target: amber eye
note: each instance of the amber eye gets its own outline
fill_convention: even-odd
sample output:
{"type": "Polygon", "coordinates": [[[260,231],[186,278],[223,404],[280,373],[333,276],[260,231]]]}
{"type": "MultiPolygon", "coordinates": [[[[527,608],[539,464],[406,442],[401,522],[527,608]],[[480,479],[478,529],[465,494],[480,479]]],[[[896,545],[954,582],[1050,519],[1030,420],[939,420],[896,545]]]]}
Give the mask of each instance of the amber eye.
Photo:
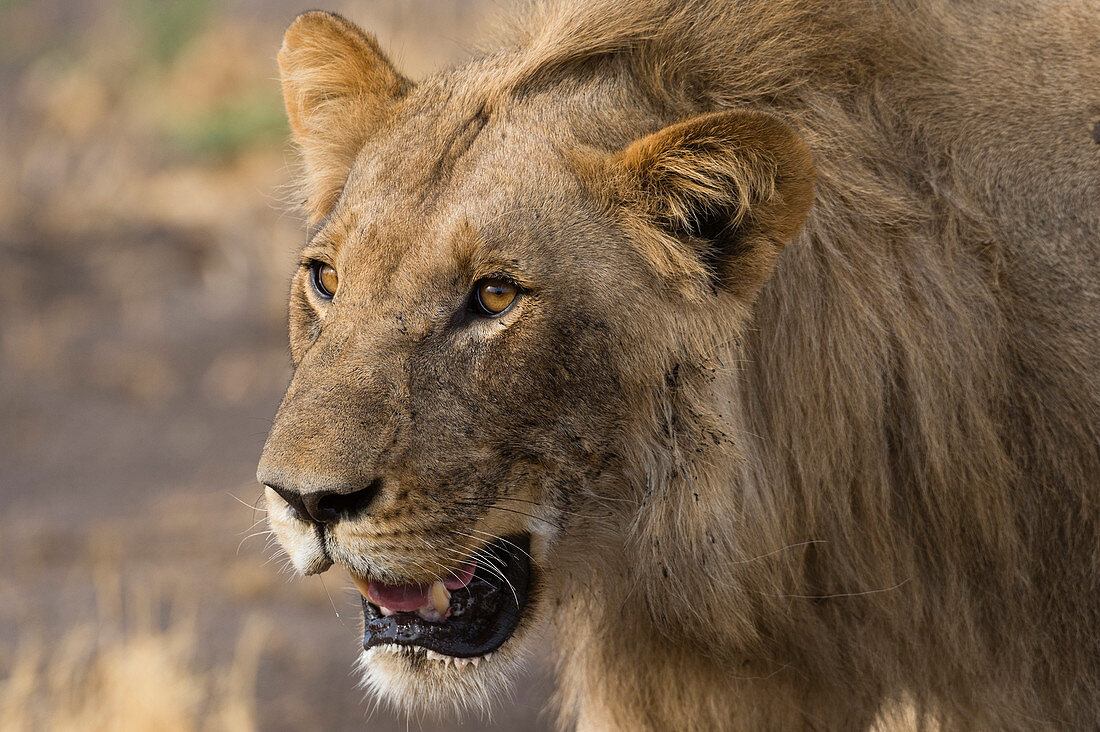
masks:
{"type": "Polygon", "coordinates": [[[518,289],[516,285],[508,280],[501,278],[487,278],[478,281],[475,286],[475,309],[479,314],[489,317],[500,315],[512,305],[518,294],[518,289]]]}
{"type": "Polygon", "coordinates": [[[311,264],[311,277],[315,288],[320,296],[326,299],[331,299],[337,291],[339,283],[339,277],[334,267],[327,263],[315,260],[311,264]]]}

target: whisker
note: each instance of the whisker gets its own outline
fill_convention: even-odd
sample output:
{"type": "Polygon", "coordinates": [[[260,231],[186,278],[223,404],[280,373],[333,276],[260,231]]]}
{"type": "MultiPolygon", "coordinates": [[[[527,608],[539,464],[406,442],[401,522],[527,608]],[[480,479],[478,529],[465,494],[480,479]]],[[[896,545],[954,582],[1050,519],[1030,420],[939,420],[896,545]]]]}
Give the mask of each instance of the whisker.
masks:
{"type": "Polygon", "coordinates": [[[257,526],[257,525],[266,520],[264,516],[252,522],[250,526],[238,533],[238,535],[245,533],[251,530],[257,526]]]}
{"type": "Polygon", "coordinates": [[[435,572],[431,571],[417,560],[410,559],[409,561],[416,565],[419,569],[433,577],[433,581],[442,581],[442,578],[435,572]]]}
{"type": "Polygon", "coordinates": [[[729,564],[745,564],[775,555],[789,549],[808,545],[829,543],[825,540],[810,540],[784,546],[770,552],[756,556],[741,560],[734,560],[729,562],[729,564]]]}
{"type": "MultiPolygon", "coordinates": [[[[507,544],[514,548],[526,556],[529,560],[533,559],[529,553],[525,550],[509,540],[503,537],[486,532],[470,527],[470,530],[494,540],[498,540],[507,544]]],[[[471,538],[477,538],[467,534],[465,534],[471,538]]]]}
{"type": "Polygon", "coordinates": [[[492,501],[513,501],[520,502],[549,509],[562,514],[587,518],[598,519],[603,517],[595,515],[572,511],[552,506],[548,506],[544,503],[522,499],[505,496],[499,496],[492,499],[492,501]]]}
{"type": "Polygon", "coordinates": [[[325,592],[329,600],[333,610],[337,619],[340,619],[340,614],[336,607],[333,599],[324,581],[323,575],[318,574],[317,576],[320,581],[325,592]]]}
{"type": "Polygon", "coordinates": [[[239,555],[241,548],[246,541],[251,538],[262,535],[273,534],[273,531],[269,530],[263,530],[265,531],[256,532],[249,535],[243,538],[237,547],[236,554],[239,555]]]}
{"type": "Polygon", "coordinates": [[[266,512],[266,509],[260,508],[254,504],[257,503],[263,498],[263,494],[260,495],[255,502],[251,504],[246,502],[232,493],[227,491],[227,495],[244,506],[250,508],[255,511],[259,511],[266,512]]]}
{"type": "MultiPolygon", "coordinates": [[[[473,550],[470,558],[474,558],[477,562],[502,580],[510,589],[516,601],[519,605],[518,594],[514,587],[501,569],[507,565],[501,560],[489,554],[484,554],[481,548],[473,550]],[[499,568],[496,564],[497,561],[501,563],[499,568]]],[[[459,556],[465,556],[457,550],[447,547],[440,547],[459,556]]]]}
{"type": "Polygon", "coordinates": [[[542,502],[508,496],[496,496],[491,500],[505,500],[524,503],[536,506],[541,506],[545,505],[542,502]]]}
{"type": "Polygon", "coordinates": [[[444,569],[444,571],[456,580],[461,582],[461,578],[456,574],[454,570],[448,568],[440,562],[434,559],[429,561],[437,565],[444,569]]]}
{"type": "Polygon", "coordinates": [[[252,504],[249,504],[232,493],[228,491],[226,492],[231,498],[244,505],[252,509],[252,517],[254,521],[253,526],[255,526],[256,511],[266,514],[268,509],[264,508],[259,508],[257,504],[264,499],[264,492],[262,488],[256,499],[252,504]]]}
{"type": "Polygon", "coordinates": [[[266,560],[261,566],[265,566],[270,563],[280,558],[281,548],[278,548],[276,552],[266,560]]]}
{"type": "Polygon", "coordinates": [[[560,525],[541,517],[518,510],[493,505],[471,502],[457,501],[456,504],[470,507],[474,507],[504,511],[519,515],[545,523],[556,528],[562,528],[560,525]]]}
{"type": "Polygon", "coordinates": [[[448,547],[440,547],[442,550],[458,556],[463,563],[468,563],[476,561],[477,555],[477,549],[472,550],[468,553],[464,553],[456,549],[448,547]]]}
{"type": "MultiPolygon", "coordinates": [[[[483,565],[501,579],[509,588],[516,602],[517,606],[520,604],[518,597],[518,593],[508,578],[504,575],[503,571],[490,562],[483,563],[483,565]]],[[[487,560],[488,558],[483,555],[480,550],[474,553],[480,560],[487,560]]]]}
{"type": "MultiPolygon", "coordinates": [[[[455,579],[461,581],[461,579],[455,572],[455,571],[447,567],[437,560],[431,559],[430,561],[442,568],[455,579]]],[[[433,552],[437,552],[441,547],[438,547],[434,544],[423,537],[419,537],[420,542],[427,547],[433,552]]]]}
{"type": "Polygon", "coordinates": [[[783,599],[800,599],[819,600],[862,596],[893,591],[908,583],[912,578],[910,577],[892,586],[888,587],[849,593],[840,593],[820,595],[784,594],[760,593],[768,596],[783,599]]]}
{"type": "Polygon", "coordinates": [[[451,553],[459,557],[464,562],[471,562],[478,564],[495,573],[507,582],[506,578],[501,575],[499,570],[494,563],[498,560],[494,557],[482,555],[479,549],[474,549],[468,554],[464,554],[458,550],[447,547],[441,547],[442,549],[451,553]]]}
{"type": "Polygon", "coordinates": [[[595,493],[589,490],[585,492],[587,495],[595,500],[610,502],[617,502],[626,503],[632,506],[639,507],[641,506],[641,502],[627,498],[623,498],[607,496],[595,493]]]}

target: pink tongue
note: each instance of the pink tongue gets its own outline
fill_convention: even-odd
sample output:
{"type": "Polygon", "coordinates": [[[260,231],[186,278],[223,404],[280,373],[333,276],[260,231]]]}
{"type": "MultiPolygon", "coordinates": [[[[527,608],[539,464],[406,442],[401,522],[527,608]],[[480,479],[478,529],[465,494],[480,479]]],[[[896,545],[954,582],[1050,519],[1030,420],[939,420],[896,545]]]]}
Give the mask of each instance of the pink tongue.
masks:
{"type": "MultiPolygon", "coordinates": [[[[431,604],[430,593],[431,584],[418,584],[388,585],[372,580],[369,584],[368,599],[376,605],[400,612],[410,612],[431,604]]],[[[449,590],[455,590],[466,586],[472,579],[475,569],[474,564],[468,563],[443,580],[444,586],[449,590]]]]}
{"type": "Polygon", "coordinates": [[[396,611],[413,611],[430,603],[429,592],[430,584],[386,585],[372,580],[369,585],[368,599],[377,605],[396,611]]]}
{"type": "Polygon", "coordinates": [[[471,580],[475,571],[475,565],[471,562],[454,571],[442,580],[444,585],[448,590],[455,590],[466,586],[471,580]]]}

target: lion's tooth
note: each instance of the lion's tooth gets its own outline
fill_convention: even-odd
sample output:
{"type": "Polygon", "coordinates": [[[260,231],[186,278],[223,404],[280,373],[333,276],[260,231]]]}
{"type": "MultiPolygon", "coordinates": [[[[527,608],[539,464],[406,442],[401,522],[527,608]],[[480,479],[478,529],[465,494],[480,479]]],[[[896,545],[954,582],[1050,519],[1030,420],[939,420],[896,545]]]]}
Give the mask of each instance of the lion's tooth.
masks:
{"type": "Polygon", "coordinates": [[[445,619],[445,615],[440,613],[430,604],[417,609],[416,612],[422,619],[432,622],[439,622],[445,619]]]}
{"type": "Polygon", "coordinates": [[[394,615],[396,611],[393,610],[384,606],[379,606],[379,609],[382,615],[386,617],[389,617],[394,615]]]}
{"type": "Polygon", "coordinates": [[[353,573],[349,573],[358,590],[359,590],[363,597],[369,599],[368,592],[369,594],[369,584],[368,580],[353,573]]]}
{"type": "Polygon", "coordinates": [[[450,591],[444,586],[443,582],[437,580],[430,589],[429,595],[434,609],[441,617],[445,617],[449,609],[450,591]]]}
{"type": "Polygon", "coordinates": [[[477,668],[481,659],[478,657],[474,657],[468,662],[472,663],[475,668],[477,668]]]}

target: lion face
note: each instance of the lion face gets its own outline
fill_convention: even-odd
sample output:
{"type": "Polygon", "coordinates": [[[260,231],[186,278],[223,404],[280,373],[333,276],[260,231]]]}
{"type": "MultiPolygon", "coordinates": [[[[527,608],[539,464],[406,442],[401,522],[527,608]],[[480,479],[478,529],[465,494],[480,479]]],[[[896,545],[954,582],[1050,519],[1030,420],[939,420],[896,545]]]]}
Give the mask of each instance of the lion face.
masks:
{"type": "Polygon", "coordinates": [[[715,296],[740,313],[805,212],[812,173],[807,156],[782,124],[763,115],[711,116],[666,128],[631,145],[625,132],[605,151],[565,133],[578,111],[546,103],[489,106],[476,90],[499,69],[475,66],[414,86],[394,71],[369,37],[338,16],[308,12],[290,26],[280,58],[289,115],[307,164],[307,190],[314,227],[292,283],[289,335],[296,370],[265,446],[258,475],[266,490],[271,525],[295,567],[308,575],[339,565],[363,593],[366,682],[409,708],[462,708],[484,704],[505,683],[555,601],[570,593],[562,560],[604,550],[583,523],[599,496],[626,496],[638,479],[629,459],[655,430],[655,410],[683,323],[668,315],[672,301],[709,309],[715,296]],[[690,203],[704,191],[712,208],[718,183],[744,194],[727,216],[741,225],[713,227],[690,203]],[[774,172],[790,168],[784,154],[801,160],[793,189],[774,172]],[[768,156],[742,156],[752,145],[775,147],[777,139],[787,146],[768,156]],[[740,135],[730,161],[714,140],[740,135]],[[766,179],[748,164],[760,158],[771,175],[766,179]],[[758,218],[749,217],[747,198],[760,201],[758,218]]]}
{"type": "Polygon", "coordinates": [[[393,161],[364,161],[353,170],[343,197],[304,248],[291,293],[291,341],[296,370],[265,449],[260,475],[267,489],[273,527],[298,570],[317,573],[335,562],[366,588],[367,650],[385,647],[409,650],[369,656],[408,677],[458,675],[458,668],[437,662],[439,656],[476,661],[507,652],[511,636],[526,633],[526,617],[536,615],[551,548],[568,519],[562,511],[577,489],[614,470],[619,434],[627,416],[627,378],[615,356],[631,334],[619,325],[641,274],[637,256],[607,256],[600,229],[583,214],[581,192],[550,164],[537,168],[529,160],[550,157],[534,139],[503,141],[488,125],[456,175],[462,182],[440,196],[428,194],[430,183],[405,126],[399,124],[378,143],[394,151],[393,161]],[[501,174],[519,180],[559,178],[555,198],[497,183],[501,174]]]}

